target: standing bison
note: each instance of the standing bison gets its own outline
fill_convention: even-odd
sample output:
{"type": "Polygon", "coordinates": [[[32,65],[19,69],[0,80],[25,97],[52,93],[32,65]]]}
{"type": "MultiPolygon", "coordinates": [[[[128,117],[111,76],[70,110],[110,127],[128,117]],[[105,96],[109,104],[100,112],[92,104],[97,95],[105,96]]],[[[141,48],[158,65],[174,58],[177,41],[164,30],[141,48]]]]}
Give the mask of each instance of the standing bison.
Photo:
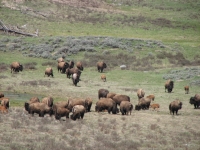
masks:
{"type": "Polygon", "coordinates": [[[38,97],[34,97],[30,98],[31,99],[27,102],[25,102],[24,106],[26,111],[30,110],[29,109],[29,105],[33,103],[39,103],[40,101],[38,97]]]}
{"type": "Polygon", "coordinates": [[[182,102],[179,101],[181,100],[176,100],[174,101],[169,104],[170,115],[172,113],[173,113],[173,116],[175,111],[177,116],[178,110],[182,108],[182,102]]]}
{"type": "Polygon", "coordinates": [[[168,79],[165,83],[165,93],[167,88],[168,93],[171,93],[174,87],[174,82],[169,79],[169,81],[168,79]]]}
{"type": "Polygon", "coordinates": [[[53,77],[53,69],[51,67],[48,67],[48,69],[47,67],[45,71],[44,78],[47,74],[48,77],[51,76],[53,77]]]}
{"type": "Polygon", "coordinates": [[[75,68],[67,68],[65,74],[66,72],[67,78],[71,79],[70,78],[70,76],[74,74],[75,73],[77,73],[80,79],[81,71],[79,69],[75,68]]]}
{"type": "Polygon", "coordinates": [[[101,80],[104,82],[106,82],[106,77],[103,73],[103,75],[101,75],[101,80]]]}
{"type": "Polygon", "coordinates": [[[195,96],[190,98],[190,102],[188,102],[192,105],[193,104],[194,105],[194,109],[197,109],[200,105],[200,94],[195,94],[195,96]]]}
{"type": "Polygon", "coordinates": [[[79,78],[80,76],[76,73],[75,72],[72,76],[72,80],[74,85],[77,86],[77,83],[81,80],[79,78]]]}
{"type": "Polygon", "coordinates": [[[100,112],[104,110],[107,110],[110,115],[110,112],[112,112],[112,114],[116,114],[117,112],[117,105],[115,101],[114,101],[110,98],[102,98],[98,101],[97,102],[95,107],[95,111],[100,112]]]}
{"type": "Polygon", "coordinates": [[[57,59],[57,61],[58,63],[63,62],[64,62],[64,59],[61,57],[57,59]]]}
{"type": "Polygon", "coordinates": [[[53,105],[53,98],[49,96],[50,97],[44,97],[41,101],[41,103],[45,103],[46,104],[50,107],[54,106],[53,105]]]}
{"type": "Polygon", "coordinates": [[[107,94],[107,98],[109,98],[113,99],[113,98],[116,94],[117,93],[110,92],[107,94]]]}
{"type": "Polygon", "coordinates": [[[184,88],[185,92],[185,94],[189,94],[189,86],[185,86],[184,88]]]}
{"type": "Polygon", "coordinates": [[[65,73],[67,68],[69,67],[69,64],[66,62],[59,62],[57,66],[58,72],[60,71],[61,73],[65,73]]]}
{"type": "Polygon", "coordinates": [[[122,101],[120,104],[120,111],[122,114],[123,115],[128,115],[129,112],[130,114],[130,116],[133,109],[133,105],[128,101],[122,101]]]}
{"type": "Polygon", "coordinates": [[[1,106],[4,106],[7,110],[10,106],[9,98],[3,97],[1,99],[0,97],[1,106]]]}
{"type": "Polygon", "coordinates": [[[140,99],[140,98],[144,97],[145,93],[143,89],[138,89],[137,92],[138,99],[140,99]]]}
{"type": "Polygon", "coordinates": [[[102,61],[103,62],[97,62],[97,68],[98,72],[103,72],[103,69],[106,68],[107,68],[107,67],[106,63],[102,61]]]}
{"type": "Polygon", "coordinates": [[[68,104],[68,101],[61,101],[54,103],[52,107],[53,111],[54,115],[55,113],[57,108],[59,107],[63,108],[67,108],[68,104]]]}
{"type": "Polygon", "coordinates": [[[70,110],[71,113],[73,107],[76,105],[81,105],[85,107],[85,110],[88,110],[88,104],[85,99],[77,98],[71,99],[71,97],[68,101],[67,109],[70,110]]]}
{"type": "Polygon", "coordinates": [[[72,109],[72,115],[70,117],[72,120],[81,119],[79,118],[83,119],[85,111],[86,111],[85,107],[81,105],[75,105],[72,109]]]}
{"type": "Polygon", "coordinates": [[[98,96],[99,100],[101,98],[106,98],[108,93],[110,92],[106,89],[99,89],[98,92],[98,96]]]}
{"type": "Polygon", "coordinates": [[[40,114],[39,115],[39,117],[44,117],[45,114],[49,114],[51,116],[53,113],[53,109],[46,104],[44,103],[32,103],[31,105],[30,103],[28,110],[29,114],[32,114],[33,117],[34,113],[40,114]]]}
{"type": "Polygon", "coordinates": [[[86,112],[90,112],[91,110],[90,111],[92,104],[92,99],[89,97],[88,96],[85,100],[85,101],[87,105],[87,107],[86,112]]]}
{"type": "Polygon", "coordinates": [[[70,111],[66,108],[61,107],[57,107],[55,111],[55,119],[59,120],[61,117],[66,117],[66,119],[70,117],[69,116],[70,111]]]}
{"type": "Polygon", "coordinates": [[[114,101],[115,101],[117,105],[121,105],[119,104],[123,101],[127,101],[130,102],[130,97],[126,95],[121,95],[117,94],[112,98],[113,100],[114,101]]]}
{"type": "Polygon", "coordinates": [[[141,97],[143,98],[140,98],[137,105],[135,105],[135,110],[139,110],[138,111],[141,109],[146,110],[144,109],[149,109],[150,105],[152,99],[145,97],[147,98],[141,97]]]}
{"type": "Polygon", "coordinates": [[[10,64],[11,72],[12,74],[12,71],[16,72],[23,71],[23,66],[18,62],[12,62],[11,66],[10,64]]]}
{"type": "Polygon", "coordinates": [[[70,69],[74,67],[74,61],[73,60],[69,62],[69,67],[70,69]]]}
{"type": "Polygon", "coordinates": [[[84,69],[82,64],[79,60],[76,64],[76,66],[79,70],[83,71],[83,69],[84,69]]]}

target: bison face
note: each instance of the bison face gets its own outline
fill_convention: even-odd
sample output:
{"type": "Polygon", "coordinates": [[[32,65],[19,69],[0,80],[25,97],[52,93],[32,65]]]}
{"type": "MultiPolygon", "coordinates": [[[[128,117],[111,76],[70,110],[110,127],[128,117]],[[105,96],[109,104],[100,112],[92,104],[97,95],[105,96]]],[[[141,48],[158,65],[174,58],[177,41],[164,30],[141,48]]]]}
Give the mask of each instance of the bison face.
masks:
{"type": "Polygon", "coordinates": [[[23,71],[23,66],[21,64],[19,67],[19,71],[23,71]]]}
{"type": "Polygon", "coordinates": [[[135,105],[135,110],[138,110],[138,112],[141,108],[141,106],[137,105],[135,105]]]}
{"type": "Polygon", "coordinates": [[[189,104],[190,102],[191,106],[192,104],[196,104],[195,98],[193,97],[191,97],[190,100],[189,104]]]}
{"type": "Polygon", "coordinates": [[[26,111],[29,111],[29,103],[25,102],[25,105],[24,106],[26,111]]]}

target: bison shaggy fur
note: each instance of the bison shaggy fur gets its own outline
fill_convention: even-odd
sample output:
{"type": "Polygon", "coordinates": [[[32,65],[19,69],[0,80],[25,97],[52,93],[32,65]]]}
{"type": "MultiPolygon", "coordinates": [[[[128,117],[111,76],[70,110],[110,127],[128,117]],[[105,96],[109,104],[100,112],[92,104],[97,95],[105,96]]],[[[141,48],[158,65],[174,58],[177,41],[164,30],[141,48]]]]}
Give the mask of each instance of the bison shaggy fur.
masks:
{"type": "Polygon", "coordinates": [[[172,112],[174,116],[175,111],[177,116],[178,110],[182,108],[182,102],[179,100],[175,100],[169,104],[170,115],[172,112]]]}
{"type": "Polygon", "coordinates": [[[96,103],[95,110],[95,111],[100,112],[104,110],[107,110],[110,115],[110,112],[112,112],[112,114],[116,114],[117,112],[117,105],[115,101],[114,101],[110,98],[102,98],[96,103]]]}
{"type": "Polygon", "coordinates": [[[128,101],[122,101],[120,104],[120,111],[122,114],[123,115],[128,115],[129,112],[130,114],[130,116],[133,109],[133,105],[128,101]]]}

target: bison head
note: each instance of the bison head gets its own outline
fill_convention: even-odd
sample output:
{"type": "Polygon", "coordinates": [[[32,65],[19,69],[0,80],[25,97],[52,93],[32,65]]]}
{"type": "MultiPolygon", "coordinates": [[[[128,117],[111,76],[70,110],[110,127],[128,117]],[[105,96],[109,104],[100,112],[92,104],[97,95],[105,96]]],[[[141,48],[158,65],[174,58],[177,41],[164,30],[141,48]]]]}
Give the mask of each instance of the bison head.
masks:
{"type": "Polygon", "coordinates": [[[106,68],[107,68],[107,67],[106,63],[103,63],[103,67],[106,68]]]}
{"type": "Polygon", "coordinates": [[[196,104],[195,97],[191,97],[189,102],[192,106],[192,104],[196,104]]]}
{"type": "Polygon", "coordinates": [[[139,110],[138,111],[141,109],[141,106],[139,105],[135,105],[135,110],[139,110]]]}
{"type": "Polygon", "coordinates": [[[27,102],[25,102],[24,106],[26,111],[29,111],[29,103],[27,102]]]}

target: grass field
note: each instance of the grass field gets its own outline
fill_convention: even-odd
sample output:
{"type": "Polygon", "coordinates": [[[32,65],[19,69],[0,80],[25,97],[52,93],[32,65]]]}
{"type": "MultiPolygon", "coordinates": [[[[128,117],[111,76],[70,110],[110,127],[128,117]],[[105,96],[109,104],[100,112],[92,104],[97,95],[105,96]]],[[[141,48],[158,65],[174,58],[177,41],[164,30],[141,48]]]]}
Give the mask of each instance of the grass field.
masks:
{"type": "Polygon", "coordinates": [[[69,149],[92,150],[107,149],[112,150],[124,149],[153,150],[157,149],[168,150],[200,150],[199,110],[189,103],[189,98],[200,92],[200,53],[199,49],[200,31],[200,2],[196,0],[165,0],[143,1],[133,0],[110,0],[66,1],[62,4],[55,0],[49,1],[42,0],[30,1],[2,1],[0,7],[0,18],[8,27],[13,28],[19,27],[21,31],[32,33],[39,29],[39,37],[24,37],[12,35],[1,32],[0,39],[0,92],[8,93],[6,97],[10,95],[19,95],[18,98],[10,97],[11,106],[7,114],[0,113],[0,123],[1,141],[0,150],[30,150],[34,149],[41,150],[58,150],[69,149]],[[91,112],[86,113],[83,120],[74,121],[63,118],[59,121],[47,115],[42,119],[35,114],[32,118],[24,109],[24,102],[29,100],[32,96],[44,97],[49,96],[54,97],[54,102],[77,97],[82,98],[91,97],[93,101],[91,112]],[[94,111],[98,96],[98,91],[101,87],[116,93],[130,96],[131,102],[134,106],[139,102],[135,91],[140,88],[144,89],[145,95],[154,94],[156,99],[152,103],[159,103],[161,107],[158,112],[149,110],[134,111],[128,116],[123,116],[119,113],[115,115],[104,112],[98,113],[94,111]],[[77,61],[81,60],[84,66],[84,70],[81,75],[81,80],[76,88],[72,83],[71,79],[66,78],[66,74],[57,73],[57,58],[63,56],[67,62],[71,60],[77,61]],[[169,103],[178,98],[184,105],[175,116],[169,114],[169,103]],[[24,71],[17,73],[10,73],[10,64],[14,61],[19,61],[24,67],[24,71]],[[165,92],[164,83],[169,78],[175,81],[172,93],[165,92]],[[101,60],[105,61],[108,67],[101,73],[97,72],[96,63],[101,60]],[[54,78],[44,76],[44,69],[49,66],[53,67],[54,78]],[[185,84],[190,86],[190,94],[185,94],[184,88],[185,84]],[[100,78],[101,74],[105,74],[108,82],[103,82],[100,78]],[[126,65],[127,69],[121,70],[119,65],[126,65]],[[26,24],[26,28],[21,27],[26,24]]]}

